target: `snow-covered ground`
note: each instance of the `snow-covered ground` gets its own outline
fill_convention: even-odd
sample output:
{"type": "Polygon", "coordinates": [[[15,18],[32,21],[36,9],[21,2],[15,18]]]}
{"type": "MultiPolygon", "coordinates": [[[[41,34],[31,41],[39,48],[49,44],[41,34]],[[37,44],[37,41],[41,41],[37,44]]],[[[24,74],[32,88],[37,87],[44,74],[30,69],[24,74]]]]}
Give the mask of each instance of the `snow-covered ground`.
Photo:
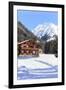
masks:
{"type": "Polygon", "coordinates": [[[39,57],[33,57],[29,56],[28,58],[28,56],[24,58],[25,57],[19,58],[18,59],[18,67],[25,66],[30,69],[31,67],[31,69],[38,68],[45,68],[57,65],[58,64],[58,60],[54,55],[50,54],[40,54],[39,57]],[[43,64],[43,62],[44,62],[44,63],[43,64]]]}
{"type": "Polygon", "coordinates": [[[18,70],[17,75],[18,79],[21,79],[19,80],[24,79],[32,79],[36,78],[34,79],[39,78],[53,78],[53,77],[57,78],[58,74],[57,76],[57,73],[58,59],[52,54],[40,54],[39,57],[33,57],[29,56],[23,57],[25,56],[21,57],[18,57],[18,70]]]}

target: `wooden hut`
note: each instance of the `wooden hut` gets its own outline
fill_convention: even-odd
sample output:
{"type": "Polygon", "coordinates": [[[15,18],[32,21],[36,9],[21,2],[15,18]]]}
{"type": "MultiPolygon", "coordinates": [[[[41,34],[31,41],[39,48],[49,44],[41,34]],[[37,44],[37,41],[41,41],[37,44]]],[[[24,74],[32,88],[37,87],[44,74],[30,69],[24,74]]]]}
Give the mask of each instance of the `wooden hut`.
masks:
{"type": "Polygon", "coordinates": [[[27,55],[38,56],[39,54],[39,48],[37,42],[33,40],[24,40],[26,41],[19,42],[18,45],[18,55],[27,55]]]}

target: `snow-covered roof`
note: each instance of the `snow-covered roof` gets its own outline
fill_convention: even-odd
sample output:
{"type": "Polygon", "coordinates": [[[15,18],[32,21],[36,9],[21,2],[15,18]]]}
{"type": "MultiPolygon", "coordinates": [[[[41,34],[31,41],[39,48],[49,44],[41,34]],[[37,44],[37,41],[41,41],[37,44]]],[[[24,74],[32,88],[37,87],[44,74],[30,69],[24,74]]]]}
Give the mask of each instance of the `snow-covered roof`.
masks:
{"type": "Polygon", "coordinates": [[[24,41],[17,43],[20,44],[21,44],[27,41],[30,41],[28,40],[24,40],[24,41]]]}
{"type": "Polygon", "coordinates": [[[21,44],[28,41],[34,41],[31,39],[27,40],[25,40],[21,42],[18,42],[18,44],[21,44]]]}

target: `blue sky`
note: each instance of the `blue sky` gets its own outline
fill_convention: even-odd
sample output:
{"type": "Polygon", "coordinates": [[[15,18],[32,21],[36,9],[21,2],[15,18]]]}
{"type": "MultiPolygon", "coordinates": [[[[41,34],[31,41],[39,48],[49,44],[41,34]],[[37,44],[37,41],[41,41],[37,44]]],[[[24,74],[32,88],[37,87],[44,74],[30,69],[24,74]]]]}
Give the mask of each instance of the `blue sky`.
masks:
{"type": "Polygon", "coordinates": [[[27,10],[29,11],[25,10],[18,10],[17,13],[17,20],[24,24],[29,30],[33,30],[38,24],[41,24],[47,22],[45,23],[49,22],[47,23],[53,23],[57,25],[58,23],[58,13],[57,12],[43,11],[31,11],[27,10]]]}

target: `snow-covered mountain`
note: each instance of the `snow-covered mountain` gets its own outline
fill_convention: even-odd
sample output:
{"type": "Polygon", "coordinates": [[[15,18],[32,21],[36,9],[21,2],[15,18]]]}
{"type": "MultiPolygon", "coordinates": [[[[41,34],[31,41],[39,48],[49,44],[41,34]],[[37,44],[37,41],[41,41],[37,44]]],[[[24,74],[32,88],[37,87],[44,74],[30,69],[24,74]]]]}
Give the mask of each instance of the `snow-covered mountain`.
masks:
{"type": "Polygon", "coordinates": [[[52,23],[42,23],[44,24],[40,24],[35,27],[32,32],[38,37],[41,39],[46,37],[47,39],[48,41],[48,39],[53,40],[50,38],[54,38],[55,40],[54,35],[57,35],[58,33],[57,29],[57,25],[56,25],[52,23]]]}

